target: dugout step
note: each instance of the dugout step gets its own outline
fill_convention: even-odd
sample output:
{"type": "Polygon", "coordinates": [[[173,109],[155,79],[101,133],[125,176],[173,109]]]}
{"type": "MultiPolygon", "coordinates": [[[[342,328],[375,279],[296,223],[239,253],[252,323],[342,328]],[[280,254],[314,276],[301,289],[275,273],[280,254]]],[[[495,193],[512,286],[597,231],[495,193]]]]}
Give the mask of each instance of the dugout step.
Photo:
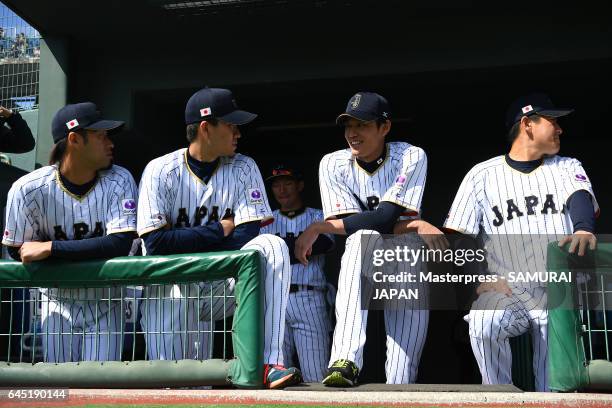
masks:
{"type": "Polygon", "coordinates": [[[361,384],[354,387],[329,387],[319,383],[304,383],[299,385],[284,388],[285,391],[327,391],[334,392],[338,391],[359,392],[483,392],[516,393],[522,393],[523,391],[517,387],[511,384],[493,385],[471,384],[379,384],[375,383],[361,384]]]}

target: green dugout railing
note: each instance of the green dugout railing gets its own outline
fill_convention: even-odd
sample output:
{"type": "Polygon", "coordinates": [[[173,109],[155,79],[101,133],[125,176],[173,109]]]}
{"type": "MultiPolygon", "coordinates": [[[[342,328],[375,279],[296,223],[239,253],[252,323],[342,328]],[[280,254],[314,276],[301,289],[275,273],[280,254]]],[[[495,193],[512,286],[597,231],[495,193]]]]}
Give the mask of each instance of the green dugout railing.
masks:
{"type": "Polygon", "coordinates": [[[596,390],[603,391],[612,391],[612,363],[610,358],[612,342],[612,243],[599,243],[596,251],[588,253],[584,258],[568,254],[566,248],[559,248],[555,242],[548,246],[548,272],[572,272],[572,282],[549,282],[548,288],[549,386],[554,391],[596,390]]]}
{"type": "MultiPolygon", "coordinates": [[[[263,261],[259,252],[252,250],[243,251],[140,257],[123,257],[101,262],[38,262],[27,265],[10,261],[0,261],[0,286],[10,293],[9,298],[3,295],[0,321],[8,323],[8,327],[1,327],[4,343],[9,342],[9,360],[0,363],[0,386],[100,387],[109,388],[186,387],[209,385],[231,385],[242,388],[260,388],[263,384],[263,286],[262,281],[263,261]],[[13,333],[13,322],[18,316],[13,307],[13,292],[19,288],[86,288],[183,284],[225,280],[231,277],[235,278],[233,324],[230,331],[234,358],[198,360],[136,361],[86,361],[55,363],[31,361],[10,361],[11,338],[24,333],[13,333]]],[[[22,315],[27,301],[22,300],[22,315]]]]}

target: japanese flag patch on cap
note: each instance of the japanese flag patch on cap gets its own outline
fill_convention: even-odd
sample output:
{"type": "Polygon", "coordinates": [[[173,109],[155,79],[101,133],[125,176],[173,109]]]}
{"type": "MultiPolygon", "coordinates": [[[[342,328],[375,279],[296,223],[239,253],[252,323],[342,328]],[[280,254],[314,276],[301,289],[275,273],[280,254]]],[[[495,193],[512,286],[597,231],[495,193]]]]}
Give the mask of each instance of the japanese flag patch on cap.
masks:
{"type": "Polygon", "coordinates": [[[77,119],[73,119],[68,122],[66,122],[66,125],[69,130],[74,128],[80,125],[77,119]]]}

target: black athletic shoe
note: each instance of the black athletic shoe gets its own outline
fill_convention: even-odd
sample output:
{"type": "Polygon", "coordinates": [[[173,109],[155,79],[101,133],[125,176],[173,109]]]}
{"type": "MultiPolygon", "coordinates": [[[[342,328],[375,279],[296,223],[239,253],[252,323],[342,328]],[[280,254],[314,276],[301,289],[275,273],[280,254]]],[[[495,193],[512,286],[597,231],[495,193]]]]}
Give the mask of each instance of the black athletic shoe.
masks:
{"type": "Polygon", "coordinates": [[[322,381],[323,385],[338,387],[350,387],[356,385],[359,371],[356,365],[351,361],[342,359],[334,362],[328,370],[326,377],[322,381]]]}

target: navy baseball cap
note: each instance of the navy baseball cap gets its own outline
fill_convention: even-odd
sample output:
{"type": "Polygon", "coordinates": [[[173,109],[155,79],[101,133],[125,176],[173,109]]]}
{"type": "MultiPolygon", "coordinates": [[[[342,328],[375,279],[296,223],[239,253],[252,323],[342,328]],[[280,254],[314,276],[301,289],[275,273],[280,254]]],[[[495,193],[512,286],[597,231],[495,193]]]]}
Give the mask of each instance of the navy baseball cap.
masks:
{"type": "Polygon", "coordinates": [[[205,88],[198,91],[190,97],[187,103],[185,111],[185,120],[186,124],[198,123],[205,120],[215,118],[234,125],[244,125],[254,120],[257,116],[256,114],[244,111],[239,109],[231,91],[219,88],[205,88]]]}
{"type": "Polygon", "coordinates": [[[302,177],[301,173],[295,169],[284,164],[277,164],[272,170],[271,175],[266,178],[266,182],[270,182],[277,178],[282,177],[289,177],[299,181],[302,177]]]}
{"type": "Polygon", "coordinates": [[[542,93],[536,93],[521,97],[512,103],[508,109],[506,116],[506,125],[508,130],[524,116],[529,116],[537,114],[543,116],[557,118],[568,115],[574,111],[574,109],[566,108],[560,108],[556,107],[548,96],[542,93]]]}
{"type": "Polygon", "coordinates": [[[69,132],[81,129],[96,130],[117,130],[125,125],[123,121],[101,119],[101,114],[94,103],[90,102],[82,102],[84,103],[69,104],[60,109],[55,115],[52,120],[52,136],[55,143],[68,136],[69,132]]]}
{"type": "Polygon", "coordinates": [[[348,102],[345,112],[339,115],[336,120],[336,124],[342,124],[346,119],[353,118],[362,121],[370,121],[378,119],[383,119],[390,120],[391,115],[388,101],[382,96],[376,93],[370,92],[359,92],[352,96],[348,102]]]}

